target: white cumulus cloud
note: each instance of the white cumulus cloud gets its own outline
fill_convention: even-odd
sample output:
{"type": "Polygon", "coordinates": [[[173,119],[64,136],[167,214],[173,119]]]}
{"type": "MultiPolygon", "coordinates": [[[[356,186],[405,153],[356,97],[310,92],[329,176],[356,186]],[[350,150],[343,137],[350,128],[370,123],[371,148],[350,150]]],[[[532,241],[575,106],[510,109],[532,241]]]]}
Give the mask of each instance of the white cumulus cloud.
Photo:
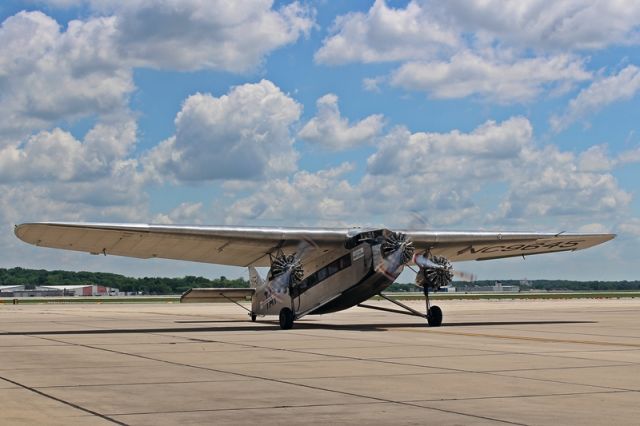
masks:
{"type": "Polygon", "coordinates": [[[593,78],[584,66],[586,59],[579,56],[586,51],[616,45],[640,44],[640,4],[626,2],[563,0],[550,3],[543,0],[456,0],[443,2],[413,0],[401,7],[391,7],[383,0],[377,0],[367,12],[350,13],[337,17],[331,32],[315,55],[316,62],[327,65],[339,65],[347,63],[400,62],[401,66],[389,75],[364,78],[363,85],[369,90],[378,91],[384,81],[411,91],[424,91],[434,98],[457,98],[476,96],[503,103],[530,101],[545,92],[562,93],[572,88],[575,84],[593,78]]]}
{"type": "Polygon", "coordinates": [[[535,139],[531,123],[524,117],[513,117],[501,122],[488,121],[469,132],[454,131],[443,133],[412,132],[400,126],[378,140],[376,150],[368,159],[365,172],[359,179],[348,178],[343,174],[354,166],[323,170],[315,173],[300,171],[290,178],[269,179],[256,186],[252,194],[238,198],[225,208],[227,223],[289,223],[321,223],[329,225],[356,224],[365,225],[410,226],[416,213],[433,227],[488,227],[536,229],[548,222],[553,224],[553,228],[587,226],[591,223],[611,223],[625,215],[632,195],[620,186],[611,171],[618,163],[617,157],[609,156],[604,146],[577,153],[561,150],[553,145],[541,147],[535,139]],[[593,163],[604,162],[606,168],[593,163]]]}
{"type": "Polygon", "coordinates": [[[91,181],[111,175],[124,163],[131,161],[128,157],[136,141],[136,123],[132,120],[128,119],[121,122],[98,123],[86,134],[83,141],[76,139],[72,134],[59,128],[48,131],[42,131],[28,138],[24,143],[8,146],[0,150],[0,183],[25,181],[38,182],[91,181]]]}
{"type": "Polygon", "coordinates": [[[486,39],[516,46],[551,50],[592,49],[600,49],[615,44],[637,44],[640,40],[640,4],[635,2],[600,0],[561,0],[550,2],[543,0],[451,0],[444,2],[422,2],[428,7],[432,7],[451,20],[458,28],[469,33],[475,33],[478,38],[486,39]]]}
{"type": "Polygon", "coordinates": [[[530,101],[545,89],[570,84],[589,79],[592,75],[584,69],[582,61],[567,55],[522,59],[511,62],[505,62],[488,60],[469,52],[463,52],[454,56],[448,61],[424,62],[408,62],[392,73],[391,84],[409,90],[427,92],[432,98],[459,98],[476,95],[500,102],[530,101]]]}
{"type": "Polygon", "coordinates": [[[199,202],[184,202],[179,205],[167,213],[161,213],[155,216],[152,222],[159,224],[202,224],[204,219],[203,207],[203,203],[199,202]]]}
{"type": "Polygon", "coordinates": [[[301,106],[271,82],[263,80],[254,84],[246,84],[232,88],[228,94],[219,97],[198,93],[187,98],[175,120],[176,134],[153,149],[144,160],[148,172],[155,174],[161,180],[168,176],[180,181],[197,181],[221,179],[257,179],[293,171],[296,167],[297,154],[293,148],[294,139],[290,133],[290,126],[300,118],[301,106]]]}
{"type": "Polygon", "coordinates": [[[128,96],[134,88],[131,70],[119,63],[113,40],[116,22],[111,18],[101,18],[88,21],[71,21],[63,33],[56,21],[40,12],[21,12],[4,21],[0,30],[0,85],[0,115],[4,118],[0,123],[0,130],[5,138],[19,139],[32,131],[46,128],[62,120],[70,121],[82,117],[120,113],[127,110],[128,96]]]}
{"type": "Polygon", "coordinates": [[[319,63],[333,65],[355,62],[369,63],[373,62],[396,61],[421,58],[429,58],[443,50],[451,50],[460,44],[459,36],[444,23],[438,21],[418,2],[412,1],[404,8],[391,8],[382,0],[376,0],[367,13],[351,13],[337,18],[332,29],[332,34],[323,41],[323,46],[315,53],[315,60],[319,63]]]}
{"type": "Polygon", "coordinates": [[[342,117],[338,105],[338,97],[333,94],[327,94],[317,100],[317,115],[308,121],[298,134],[298,137],[304,140],[326,146],[336,150],[347,149],[365,143],[370,142],[381,132],[384,122],[383,116],[379,114],[371,115],[355,123],[350,124],[347,118],[342,117]]]}
{"type": "Polygon", "coordinates": [[[570,101],[566,111],[562,114],[551,117],[551,126],[556,131],[562,130],[574,122],[602,109],[612,103],[633,98],[640,89],[640,68],[634,65],[628,65],[617,74],[602,78],[595,81],[588,87],[582,90],[575,98],[570,101]]]}
{"type": "Polygon", "coordinates": [[[467,134],[456,130],[447,133],[412,133],[403,128],[397,128],[384,138],[377,151],[367,161],[369,173],[375,175],[400,175],[420,173],[423,177],[430,176],[426,184],[437,182],[445,175],[455,179],[468,180],[479,177],[478,173],[486,173],[493,174],[499,171],[494,168],[479,168],[478,166],[503,159],[516,157],[531,140],[533,129],[528,120],[521,117],[515,117],[500,123],[489,121],[467,134]]]}
{"type": "Polygon", "coordinates": [[[140,67],[186,71],[209,69],[236,72],[248,72],[256,69],[270,52],[296,41],[314,26],[314,10],[295,2],[275,8],[271,0],[216,1],[204,2],[197,0],[128,1],[88,0],[53,2],[54,8],[85,4],[92,12],[89,18],[70,20],[65,29],[52,18],[39,11],[21,12],[6,19],[0,27],[0,94],[0,131],[2,140],[19,139],[31,133],[82,118],[121,113],[128,108],[129,98],[134,89],[133,69],[140,67]]]}
{"type": "Polygon", "coordinates": [[[134,66],[186,71],[202,69],[215,69],[236,72],[246,72],[258,66],[267,54],[278,48],[294,42],[301,36],[308,34],[314,24],[314,10],[295,1],[274,9],[272,0],[212,0],[208,1],[194,0],[130,0],[126,1],[110,0],[80,0],[75,2],[64,0],[53,2],[58,6],[87,5],[96,14],[115,18],[116,25],[115,37],[120,57],[134,66]]]}
{"type": "Polygon", "coordinates": [[[589,49],[599,49],[615,44],[640,44],[640,4],[633,2],[598,0],[561,0],[550,3],[544,0],[454,0],[442,2],[423,0],[412,0],[404,7],[393,8],[388,6],[384,0],[376,0],[367,13],[349,13],[336,18],[331,34],[325,39],[314,57],[318,63],[334,65],[350,62],[368,62],[426,60],[434,59],[441,55],[452,54],[462,46],[483,48],[494,45],[525,50],[532,49],[549,52],[589,49]]]}
{"type": "Polygon", "coordinates": [[[352,170],[353,166],[347,162],[336,167],[315,172],[300,171],[287,178],[272,179],[264,182],[249,196],[240,198],[226,208],[225,221],[230,224],[241,223],[267,223],[271,222],[280,223],[284,220],[301,224],[326,223],[336,224],[354,217],[352,208],[360,203],[358,195],[343,175],[352,170]]]}

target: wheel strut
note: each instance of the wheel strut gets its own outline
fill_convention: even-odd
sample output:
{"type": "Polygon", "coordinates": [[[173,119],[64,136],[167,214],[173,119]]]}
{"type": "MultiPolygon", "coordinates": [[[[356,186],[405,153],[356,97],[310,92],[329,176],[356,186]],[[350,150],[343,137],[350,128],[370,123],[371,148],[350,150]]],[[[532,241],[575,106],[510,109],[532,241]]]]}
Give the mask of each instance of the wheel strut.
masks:
{"type": "Polygon", "coordinates": [[[426,311],[428,315],[428,313],[430,308],[429,291],[428,286],[424,285],[423,290],[425,297],[426,311]]]}

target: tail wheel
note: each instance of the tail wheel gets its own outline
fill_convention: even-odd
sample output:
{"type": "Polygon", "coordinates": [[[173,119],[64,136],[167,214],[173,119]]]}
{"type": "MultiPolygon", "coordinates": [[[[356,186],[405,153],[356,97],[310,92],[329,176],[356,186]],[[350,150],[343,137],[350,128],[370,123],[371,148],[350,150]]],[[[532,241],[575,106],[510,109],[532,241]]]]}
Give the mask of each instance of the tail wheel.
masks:
{"type": "Polygon", "coordinates": [[[253,322],[255,322],[257,318],[257,315],[255,313],[251,313],[250,315],[252,323],[253,322]]]}
{"type": "Polygon", "coordinates": [[[441,326],[442,322],[443,316],[442,310],[437,306],[436,307],[435,305],[430,307],[428,311],[427,316],[428,325],[431,327],[437,327],[441,326]]]}
{"type": "Polygon", "coordinates": [[[293,327],[294,317],[293,311],[291,309],[287,308],[283,308],[280,312],[279,317],[279,321],[281,329],[285,330],[290,329],[293,327]]]}

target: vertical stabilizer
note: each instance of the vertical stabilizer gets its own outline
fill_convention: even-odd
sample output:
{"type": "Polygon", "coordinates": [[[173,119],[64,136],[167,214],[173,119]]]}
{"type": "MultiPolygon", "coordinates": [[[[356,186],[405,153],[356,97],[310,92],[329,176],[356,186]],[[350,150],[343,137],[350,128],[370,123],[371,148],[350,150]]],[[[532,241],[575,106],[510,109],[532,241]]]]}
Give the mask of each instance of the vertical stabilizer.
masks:
{"type": "Polygon", "coordinates": [[[251,288],[256,288],[256,289],[261,287],[264,285],[264,281],[256,269],[252,266],[251,266],[247,269],[249,269],[250,285],[251,288]]]}
{"type": "Polygon", "coordinates": [[[265,281],[264,280],[253,266],[249,266],[249,275],[250,287],[256,289],[256,290],[252,298],[252,313],[256,315],[263,315],[266,313],[264,307],[264,301],[267,296],[265,281]]]}

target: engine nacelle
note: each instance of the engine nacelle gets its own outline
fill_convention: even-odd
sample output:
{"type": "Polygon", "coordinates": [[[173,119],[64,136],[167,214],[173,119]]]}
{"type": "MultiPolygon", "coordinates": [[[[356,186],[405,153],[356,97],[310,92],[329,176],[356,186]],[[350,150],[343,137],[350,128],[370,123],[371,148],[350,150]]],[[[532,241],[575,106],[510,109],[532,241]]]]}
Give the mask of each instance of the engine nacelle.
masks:
{"type": "Polygon", "coordinates": [[[424,255],[415,255],[413,259],[414,263],[420,268],[416,276],[416,285],[427,289],[436,291],[440,288],[449,285],[453,278],[453,271],[451,263],[444,257],[431,255],[433,256],[428,257],[424,255]]]}

